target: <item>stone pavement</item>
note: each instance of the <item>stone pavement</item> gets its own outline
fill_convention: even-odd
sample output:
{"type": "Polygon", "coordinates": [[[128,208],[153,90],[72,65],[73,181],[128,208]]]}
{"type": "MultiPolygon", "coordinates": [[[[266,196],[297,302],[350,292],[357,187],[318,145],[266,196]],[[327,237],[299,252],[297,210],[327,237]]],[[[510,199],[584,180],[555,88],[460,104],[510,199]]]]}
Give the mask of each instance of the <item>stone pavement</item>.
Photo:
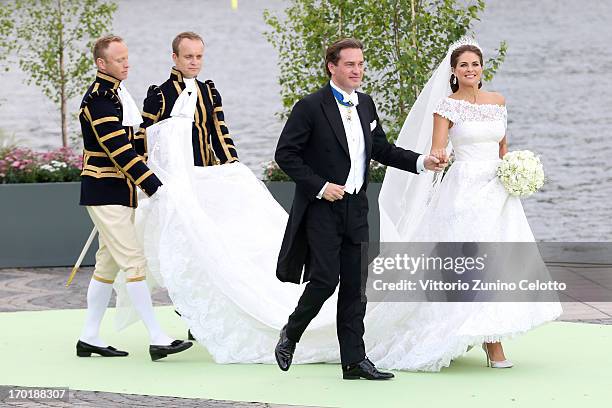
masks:
{"type": "MultiPolygon", "coordinates": [[[[59,309],[69,309],[86,308],[86,292],[94,267],[84,267],[78,271],[70,287],[66,289],[65,284],[70,273],[71,268],[63,268],[32,268],[0,269],[0,312],[19,311],[35,311],[59,309]]],[[[167,305],[171,303],[165,291],[160,290],[153,294],[154,305],[167,305]]],[[[114,292],[111,301],[111,306],[114,306],[114,292]]]]}
{"type": "MultiPolygon", "coordinates": [[[[0,269],[0,312],[33,311],[57,309],[86,308],[86,291],[93,269],[89,267],[83,268],[78,272],[70,288],[64,286],[71,268],[34,268],[0,269]]],[[[5,396],[8,385],[1,385],[0,390],[0,405],[25,407],[34,406],[65,407],[71,406],[86,407],[166,407],[170,406],[195,407],[281,407],[278,405],[225,401],[108,393],[70,390],[70,403],[62,402],[8,402],[5,396]]],[[[557,264],[548,268],[553,272],[559,273],[572,279],[589,281],[598,292],[598,299],[612,299],[612,265],[557,264]]],[[[563,302],[564,313],[558,320],[602,324],[612,324],[612,302],[597,301],[599,302],[563,302]]],[[[159,290],[153,294],[154,305],[169,305],[170,301],[165,291],[159,290]]]]}

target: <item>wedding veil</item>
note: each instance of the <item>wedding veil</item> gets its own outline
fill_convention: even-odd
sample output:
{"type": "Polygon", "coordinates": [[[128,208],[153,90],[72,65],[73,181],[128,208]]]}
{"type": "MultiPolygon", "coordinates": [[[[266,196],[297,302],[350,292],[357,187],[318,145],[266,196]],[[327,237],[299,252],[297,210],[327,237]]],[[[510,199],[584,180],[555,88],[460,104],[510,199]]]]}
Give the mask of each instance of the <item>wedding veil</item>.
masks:
{"type": "MultiPolygon", "coordinates": [[[[379,197],[380,219],[380,242],[397,242],[410,240],[413,236],[422,212],[426,207],[428,201],[441,179],[441,175],[428,171],[418,175],[409,173],[389,167],[386,172],[379,197]]],[[[425,154],[430,154],[433,126],[433,113],[439,101],[452,93],[449,82],[451,73],[450,58],[453,51],[463,45],[474,45],[479,47],[475,40],[469,37],[463,37],[450,46],[446,55],[426,84],[411,109],[396,141],[397,146],[425,154]]],[[[453,149],[449,140],[447,148],[448,154],[453,149]]]]}

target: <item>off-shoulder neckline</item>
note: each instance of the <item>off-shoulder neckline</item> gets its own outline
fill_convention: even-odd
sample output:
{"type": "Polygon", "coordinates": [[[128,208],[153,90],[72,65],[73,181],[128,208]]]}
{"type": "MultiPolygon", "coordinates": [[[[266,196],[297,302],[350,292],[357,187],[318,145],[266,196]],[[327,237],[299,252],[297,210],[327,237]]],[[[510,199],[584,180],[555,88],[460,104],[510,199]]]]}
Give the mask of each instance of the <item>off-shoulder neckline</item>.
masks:
{"type": "Polygon", "coordinates": [[[446,99],[458,102],[462,102],[469,105],[474,106],[492,106],[502,108],[506,108],[505,104],[503,105],[491,103],[482,103],[484,104],[473,103],[466,100],[460,99],[451,98],[450,96],[447,96],[446,99]]]}

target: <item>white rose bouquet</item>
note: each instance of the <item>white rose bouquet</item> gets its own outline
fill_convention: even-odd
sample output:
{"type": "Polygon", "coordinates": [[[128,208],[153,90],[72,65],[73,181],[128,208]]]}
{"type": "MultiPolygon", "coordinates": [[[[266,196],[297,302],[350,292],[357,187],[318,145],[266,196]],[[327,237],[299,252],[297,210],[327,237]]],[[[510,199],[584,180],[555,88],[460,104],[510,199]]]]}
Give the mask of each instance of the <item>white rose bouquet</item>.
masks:
{"type": "Polygon", "coordinates": [[[543,185],[545,180],[543,167],[539,157],[532,152],[527,150],[510,152],[505,155],[497,170],[497,175],[503,185],[512,196],[523,197],[529,196],[540,189],[543,185]]]}

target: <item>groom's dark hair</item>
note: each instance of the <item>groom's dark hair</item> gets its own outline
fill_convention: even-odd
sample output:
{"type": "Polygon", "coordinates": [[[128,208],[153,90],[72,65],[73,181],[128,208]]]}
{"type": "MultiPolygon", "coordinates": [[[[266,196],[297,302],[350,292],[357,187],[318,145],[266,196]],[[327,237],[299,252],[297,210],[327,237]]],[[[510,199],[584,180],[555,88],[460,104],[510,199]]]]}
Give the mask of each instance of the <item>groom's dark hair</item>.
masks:
{"type": "Polygon", "coordinates": [[[336,66],[340,58],[340,52],[344,49],[359,49],[363,50],[363,46],[362,42],[356,39],[352,38],[344,38],[339,40],[338,40],[328,47],[326,52],[325,67],[328,76],[331,77],[331,73],[328,67],[328,63],[332,63],[336,66]]]}

